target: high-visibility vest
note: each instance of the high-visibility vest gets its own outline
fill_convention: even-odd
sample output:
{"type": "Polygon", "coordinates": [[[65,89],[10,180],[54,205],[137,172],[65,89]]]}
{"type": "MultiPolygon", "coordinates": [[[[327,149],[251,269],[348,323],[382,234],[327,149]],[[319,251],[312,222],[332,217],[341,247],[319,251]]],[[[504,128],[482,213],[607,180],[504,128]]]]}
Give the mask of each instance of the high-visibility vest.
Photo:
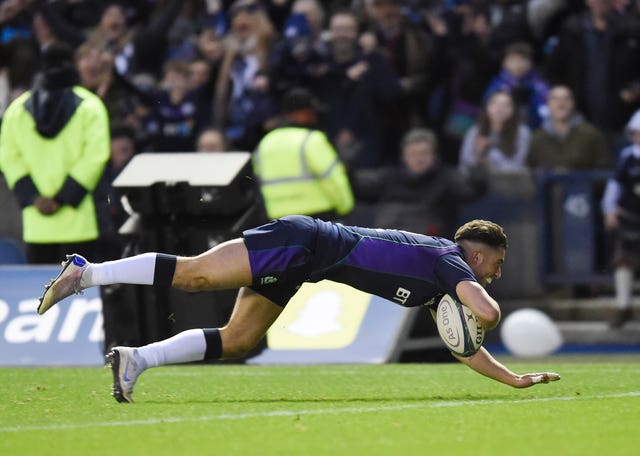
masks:
{"type": "Polygon", "coordinates": [[[351,211],[355,202],[344,164],[340,160],[335,150],[323,132],[299,127],[281,127],[270,132],[261,140],[253,155],[254,172],[259,181],[268,216],[274,218],[295,214],[310,215],[333,211],[339,215],[343,215],[351,211]]]}
{"type": "Polygon", "coordinates": [[[110,155],[109,123],[107,110],[100,98],[84,88],[77,86],[72,91],[82,100],[64,128],[54,138],[46,138],[37,132],[34,119],[24,106],[32,92],[27,92],[16,99],[6,110],[0,133],[0,169],[4,174],[10,189],[24,176],[30,176],[40,195],[54,198],[69,175],[88,192],[76,208],[65,204],[53,215],[43,215],[32,204],[22,208],[23,240],[30,243],[65,243],[91,241],[98,238],[99,230],[92,192],[98,184],[110,155]]]}

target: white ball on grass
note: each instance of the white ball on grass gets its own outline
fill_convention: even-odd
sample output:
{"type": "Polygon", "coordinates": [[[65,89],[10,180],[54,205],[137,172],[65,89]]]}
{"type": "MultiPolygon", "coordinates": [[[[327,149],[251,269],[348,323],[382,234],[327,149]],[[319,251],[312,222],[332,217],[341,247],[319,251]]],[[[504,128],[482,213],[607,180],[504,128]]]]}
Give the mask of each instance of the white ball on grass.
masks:
{"type": "Polygon", "coordinates": [[[505,318],[501,324],[500,334],[502,341],[505,346],[513,355],[525,357],[545,356],[551,354],[556,351],[562,346],[563,340],[560,331],[555,323],[543,312],[539,310],[531,308],[526,308],[517,310],[511,313],[505,318]]]}

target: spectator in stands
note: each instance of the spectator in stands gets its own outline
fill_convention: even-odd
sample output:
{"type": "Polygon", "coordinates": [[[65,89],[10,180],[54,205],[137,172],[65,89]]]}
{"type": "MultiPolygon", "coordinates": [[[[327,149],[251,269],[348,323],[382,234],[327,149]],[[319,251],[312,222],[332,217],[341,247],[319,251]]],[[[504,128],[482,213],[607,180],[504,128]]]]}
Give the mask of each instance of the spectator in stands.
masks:
{"type": "MultiPolygon", "coordinates": [[[[625,104],[639,108],[640,108],[640,77],[637,73],[634,79],[630,80],[626,86],[621,92],[620,95],[625,104]]],[[[628,24],[628,28],[636,39],[640,36],[640,0],[630,0],[628,7],[628,11],[623,11],[622,13],[627,15],[628,24]]]]}
{"type": "MultiPolygon", "coordinates": [[[[442,84],[447,71],[446,48],[447,27],[438,15],[432,19],[433,23],[438,22],[439,26],[430,28],[419,22],[412,22],[403,10],[406,2],[398,0],[366,0],[364,9],[368,20],[367,28],[360,38],[360,43],[365,53],[375,50],[380,52],[398,77],[402,90],[402,98],[386,104],[383,110],[383,119],[387,143],[387,156],[397,152],[397,146],[404,132],[411,126],[424,125],[430,119],[430,101],[435,90],[442,84]]],[[[439,114],[443,109],[435,109],[439,114]]]]}
{"type": "MultiPolygon", "coordinates": [[[[292,16],[299,14],[304,15],[307,24],[308,24],[310,35],[313,41],[319,39],[324,27],[325,15],[325,10],[321,2],[317,0],[296,0],[292,2],[290,14],[287,19],[293,19],[292,16]]],[[[287,21],[284,25],[283,33],[287,35],[287,25],[291,25],[291,22],[287,21]]]]}
{"type": "Polygon", "coordinates": [[[38,53],[33,43],[34,33],[33,20],[30,10],[31,2],[21,0],[2,0],[0,4],[0,118],[10,102],[29,89],[33,77],[37,71],[38,53]]]}
{"type": "Polygon", "coordinates": [[[91,92],[77,85],[78,76],[73,64],[73,54],[66,45],[52,43],[43,54],[42,72],[35,81],[32,89],[15,100],[7,109],[0,132],[0,167],[22,208],[23,233],[28,261],[32,263],[56,263],[70,251],[83,251],[94,254],[99,233],[94,191],[109,159],[109,131],[108,114],[102,101],[91,92]]]}
{"type": "Polygon", "coordinates": [[[190,84],[192,89],[197,91],[198,108],[202,121],[202,125],[214,125],[214,99],[216,88],[216,83],[219,77],[220,68],[224,53],[224,45],[222,32],[213,28],[203,28],[199,33],[196,41],[197,57],[191,60],[190,69],[190,84]]]}
{"type": "Polygon", "coordinates": [[[496,49],[494,41],[488,6],[473,1],[467,8],[461,10],[461,30],[459,36],[453,38],[449,47],[449,59],[452,63],[451,92],[447,118],[444,125],[446,155],[452,156],[447,160],[452,163],[457,163],[461,143],[466,132],[472,127],[482,110],[484,95],[494,75],[499,72],[501,55],[496,49]]]}
{"type": "Polygon", "coordinates": [[[159,152],[185,152],[194,151],[196,146],[196,136],[201,124],[198,109],[197,93],[189,88],[190,77],[188,61],[168,61],[165,65],[163,77],[158,90],[148,88],[140,92],[144,95],[149,113],[144,120],[145,130],[149,134],[150,142],[147,147],[150,151],[159,152]]]}
{"type": "Polygon", "coordinates": [[[275,45],[270,54],[269,72],[272,83],[271,87],[278,99],[286,92],[295,87],[310,87],[312,79],[320,69],[322,61],[322,48],[326,45],[321,38],[324,22],[324,9],[318,0],[295,0],[291,8],[291,13],[285,23],[282,36],[275,45]]]}
{"type": "Polygon", "coordinates": [[[207,11],[200,8],[200,0],[183,0],[182,5],[177,17],[172,23],[167,33],[167,45],[166,60],[191,60],[195,58],[197,54],[196,38],[200,27],[200,19],[207,11]]]}
{"type": "Polygon", "coordinates": [[[30,82],[37,69],[37,55],[28,39],[13,39],[8,43],[0,44],[0,117],[10,102],[29,89],[30,82]]]}
{"type": "Polygon", "coordinates": [[[16,38],[28,38],[32,35],[29,25],[31,17],[30,14],[31,1],[19,0],[3,0],[0,4],[0,31],[2,32],[0,36],[0,42],[6,43],[16,38]]]}
{"type": "Polygon", "coordinates": [[[481,164],[470,169],[469,175],[465,176],[456,170],[442,163],[438,156],[436,135],[429,129],[415,128],[408,131],[402,139],[401,148],[402,163],[396,166],[375,169],[357,170],[352,174],[354,190],[359,201],[376,202],[377,204],[373,225],[377,227],[402,229],[428,235],[448,236],[454,231],[457,223],[457,208],[462,204],[481,197],[487,188],[487,169],[481,164]]]}
{"type": "Polygon", "coordinates": [[[631,15],[619,15],[614,9],[613,0],[586,0],[587,10],[568,19],[558,37],[557,44],[553,49],[547,60],[548,76],[552,83],[566,85],[574,90],[578,110],[585,115],[588,120],[605,133],[612,144],[617,144],[615,136],[623,130],[625,122],[640,105],[640,97],[627,97],[634,92],[633,87],[640,79],[640,47],[638,43],[640,39],[640,28],[631,15]]]}
{"type": "Polygon", "coordinates": [[[54,30],[42,13],[37,10],[33,16],[32,25],[33,34],[40,52],[44,51],[48,46],[60,39],[56,37],[54,30]]]}
{"type": "Polygon", "coordinates": [[[631,144],[623,149],[619,158],[614,175],[608,182],[602,202],[602,207],[605,218],[605,228],[613,233],[615,238],[614,273],[614,280],[616,299],[610,322],[611,326],[615,328],[619,327],[632,318],[631,301],[635,274],[640,268],[640,113],[639,109],[631,118],[626,128],[626,132],[631,140],[631,144]]]}
{"type": "Polygon", "coordinates": [[[136,134],[132,127],[123,123],[116,123],[111,125],[110,134],[110,157],[104,172],[104,178],[100,185],[104,185],[108,197],[103,201],[98,202],[98,210],[104,210],[104,215],[101,219],[99,254],[105,261],[120,258],[126,245],[123,239],[118,233],[119,229],[129,217],[121,203],[119,196],[112,184],[118,176],[137,152],[136,134]]]}
{"type": "Polygon", "coordinates": [[[225,129],[225,133],[232,146],[240,150],[253,150],[265,130],[264,123],[274,114],[275,108],[269,91],[270,82],[266,72],[270,45],[275,33],[272,25],[258,0],[235,0],[229,10],[231,28],[224,41],[225,51],[216,85],[214,113],[214,125],[225,129]]]}
{"type": "Polygon", "coordinates": [[[208,60],[204,58],[195,58],[189,62],[189,82],[188,80],[189,90],[193,92],[195,96],[196,107],[198,115],[198,125],[201,127],[212,124],[213,108],[213,100],[215,88],[215,82],[217,78],[217,68],[214,69],[214,65],[208,60]]]}
{"type": "Polygon", "coordinates": [[[549,32],[557,18],[562,15],[567,8],[567,0],[529,0],[527,3],[527,20],[533,35],[538,39],[543,40],[548,36],[549,32]]]}
{"type": "Polygon", "coordinates": [[[503,57],[501,71],[491,82],[485,94],[485,98],[498,90],[510,92],[514,98],[521,121],[531,128],[537,128],[541,123],[544,117],[546,104],[546,99],[549,87],[534,68],[533,48],[530,44],[523,42],[517,42],[508,46],[503,57]]]}
{"type": "Polygon", "coordinates": [[[476,123],[465,135],[460,152],[459,169],[464,172],[479,164],[483,164],[493,171],[504,172],[521,171],[526,169],[526,159],[529,146],[530,134],[529,128],[520,122],[513,97],[510,92],[498,91],[488,97],[482,112],[476,123]]]}
{"type": "Polygon", "coordinates": [[[229,150],[226,138],[223,131],[217,128],[209,127],[201,131],[197,140],[197,152],[224,152],[229,150]]]}
{"type": "Polygon", "coordinates": [[[540,128],[534,131],[531,138],[528,156],[528,162],[531,167],[554,170],[577,170],[604,169],[610,166],[610,154],[606,139],[603,133],[583,118],[576,110],[572,91],[568,86],[558,85],[550,90],[547,103],[549,117],[540,128]]]}
{"type": "Polygon", "coordinates": [[[75,51],[75,65],[79,75],[80,85],[90,90],[101,98],[107,108],[111,123],[123,123],[133,114],[138,103],[137,98],[123,81],[115,75],[114,68],[113,56],[110,52],[85,42],[75,51]]]}
{"type": "MultiPolygon", "coordinates": [[[[0,73],[5,72],[5,99],[0,101],[0,115],[7,104],[28,90],[35,74],[38,70],[38,63],[39,53],[44,47],[37,48],[42,43],[37,22],[30,13],[30,3],[17,0],[6,0],[0,3],[0,73]]],[[[47,44],[51,44],[55,38],[50,32],[47,38],[47,44]]]]}
{"type": "Polygon", "coordinates": [[[305,88],[294,88],[285,94],[282,104],[283,125],[269,132],[260,142],[253,155],[254,171],[259,183],[268,217],[273,219],[287,215],[299,214],[309,215],[326,220],[331,220],[350,212],[353,207],[354,199],[345,168],[332,145],[325,134],[316,128],[318,103],[305,88]]]}
{"type": "Polygon", "coordinates": [[[183,2],[179,0],[169,0],[158,7],[148,24],[138,23],[128,24],[127,3],[111,0],[104,3],[97,26],[88,34],[81,28],[65,19],[56,8],[46,2],[42,3],[40,10],[57,37],[75,47],[88,40],[92,45],[109,50],[114,56],[116,70],[119,74],[131,79],[140,75],[156,80],[161,71],[168,44],[168,32],[171,26],[178,16],[183,2]]]}
{"type": "Polygon", "coordinates": [[[392,69],[380,54],[376,52],[363,53],[358,44],[358,20],[354,13],[348,10],[341,10],[331,16],[329,30],[330,41],[323,63],[323,72],[314,80],[313,89],[318,98],[328,105],[327,122],[327,129],[329,136],[343,158],[359,168],[376,167],[392,161],[394,157],[385,156],[385,134],[383,126],[384,105],[400,99],[402,91],[399,81],[392,69]]]}
{"type": "Polygon", "coordinates": [[[494,45],[499,52],[503,53],[510,44],[516,42],[532,42],[532,35],[527,18],[526,1],[518,0],[480,0],[480,3],[484,3],[488,5],[490,14],[491,26],[493,30],[494,45]]]}
{"type": "Polygon", "coordinates": [[[205,28],[198,34],[197,41],[197,46],[198,56],[207,61],[211,66],[212,71],[217,75],[222,58],[224,54],[224,43],[221,35],[217,35],[215,29],[205,28]]]}

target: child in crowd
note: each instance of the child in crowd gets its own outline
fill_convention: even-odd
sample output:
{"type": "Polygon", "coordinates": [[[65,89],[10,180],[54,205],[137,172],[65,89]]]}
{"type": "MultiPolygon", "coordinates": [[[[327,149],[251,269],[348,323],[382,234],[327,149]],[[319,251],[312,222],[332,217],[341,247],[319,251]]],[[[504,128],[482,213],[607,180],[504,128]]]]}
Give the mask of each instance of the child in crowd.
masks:
{"type": "Polygon", "coordinates": [[[195,150],[196,136],[200,122],[196,92],[190,88],[190,79],[189,64],[184,61],[168,61],[165,65],[162,79],[160,83],[160,90],[150,89],[146,92],[149,112],[145,120],[145,129],[150,138],[149,149],[154,152],[183,152],[195,150]]]}
{"type": "Polygon", "coordinates": [[[516,42],[507,47],[502,63],[502,68],[500,72],[493,80],[486,91],[485,98],[499,90],[511,92],[522,120],[531,128],[537,128],[545,116],[546,100],[549,89],[548,84],[543,80],[534,67],[532,46],[525,42],[516,42]]]}

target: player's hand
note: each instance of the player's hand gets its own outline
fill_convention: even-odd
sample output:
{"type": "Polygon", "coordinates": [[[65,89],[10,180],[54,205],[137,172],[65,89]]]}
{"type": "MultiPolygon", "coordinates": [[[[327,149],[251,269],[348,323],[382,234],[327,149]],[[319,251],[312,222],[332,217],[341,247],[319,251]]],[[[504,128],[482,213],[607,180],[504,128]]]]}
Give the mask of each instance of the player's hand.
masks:
{"type": "Polygon", "coordinates": [[[518,377],[514,386],[514,387],[519,388],[525,388],[530,387],[536,384],[543,383],[548,383],[559,380],[561,378],[559,374],[550,372],[543,373],[530,373],[519,376],[518,377]]]}

